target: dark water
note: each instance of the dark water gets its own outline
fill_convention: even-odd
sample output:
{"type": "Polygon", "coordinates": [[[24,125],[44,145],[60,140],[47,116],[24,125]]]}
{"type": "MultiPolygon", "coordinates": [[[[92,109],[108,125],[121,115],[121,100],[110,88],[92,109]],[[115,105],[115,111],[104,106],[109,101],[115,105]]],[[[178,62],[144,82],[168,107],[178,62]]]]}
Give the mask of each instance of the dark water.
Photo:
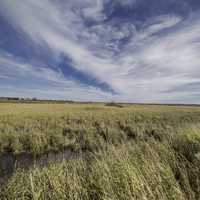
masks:
{"type": "Polygon", "coordinates": [[[74,159],[83,156],[83,154],[79,152],[79,153],[73,151],[69,149],[67,149],[62,152],[49,152],[40,156],[34,156],[30,154],[24,153],[18,155],[14,155],[11,153],[7,153],[0,155],[0,183],[4,182],[7,178],[11,176],[18,168],[27,170],[35,166],[44,167],[54,163],[60,163],[65,160],[74,159]]]}

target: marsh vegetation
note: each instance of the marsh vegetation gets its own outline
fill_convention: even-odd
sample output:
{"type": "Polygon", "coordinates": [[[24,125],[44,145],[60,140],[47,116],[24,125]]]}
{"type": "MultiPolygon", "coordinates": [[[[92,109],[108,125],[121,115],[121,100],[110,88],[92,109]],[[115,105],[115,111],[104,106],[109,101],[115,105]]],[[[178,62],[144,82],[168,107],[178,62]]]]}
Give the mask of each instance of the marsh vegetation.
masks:
{"type": "MultiPolygon", "coordinates": [[[[52,162],[42,166],[32,164],[28,169],[17,167],[0,187],[0,199],[29,199],[40,200],[52,199],[113,200],[146,199],[163,199],[186,200],[200,199],[200,107],[139,105],[107,106],[103,104],[28,104],[2,103],[0,107],[0,156],[8,154],[17,157],[25,155],[37,158],[50,152],[59,153],[68,150],[79,155],[72,159],[64,159],[58,162],[52,162]]],[[[1,168],[0,173],[3,177],[5,172],[1,168]]]]}

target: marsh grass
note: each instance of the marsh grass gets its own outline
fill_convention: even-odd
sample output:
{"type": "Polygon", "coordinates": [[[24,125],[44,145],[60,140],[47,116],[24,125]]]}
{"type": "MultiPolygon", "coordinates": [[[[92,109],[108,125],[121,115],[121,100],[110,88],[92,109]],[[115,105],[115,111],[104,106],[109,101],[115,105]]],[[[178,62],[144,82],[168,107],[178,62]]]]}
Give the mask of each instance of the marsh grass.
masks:
{"type": "Polygon", "coordinates": [[[0,199],[7,199],[11,200],[22,199],[46,200],[50,199],[97,200],[111,200],[148,199],[152,200],[163,199],[186,200],[200,199],[200,109],[196,107],[135,106],[125,106],[122,108],[112,107],[107,107],[102,104],[92,105],[55,105],[47,104],[39,105],[30,104],[22,105],[11,104],[5,105],[0,105],[0,146],[0,153],[9,152],[15,154],[19,154],[23,152],[39,155],[49,151],[59,151],[69,147],[74,151],[78,151],[87,152],[88,157],[65,161],[62,163],[52,164],[43,168],[36,166],[29,170],[18,169],[8,181],[8,182],[1,187],[0,195],[0,199]]]}
{"type": "Polygon", "coordinates": [[[172,199],[176,200],[183,199],[198,199],[199,191],[193,184],[199,183],[200,178],[199,175],[193,176],[193,172],[197,173],[198,165],[194,163],[189,163],[185,158],[180,156],[168,146],[153,141],[149,143],[141,142],[132,146],[132,144],[123,144],[119,149],[111,145],[105,150],[93,155],[89,162],[81,159],[67,161],[60,164],[54,164],[45,168],[35,168],[27,172],[23,171],[18,171],[9,181],[2,191],[1,196],[2,199],[62,199],[109,199],[116,200],[127,199],[172,199]]]}
{"type": "Polygon", "coordinates": [[[19,154],[24,152],[34,154],[42,154],[49,151],[58,151],[68,147],[76,150],[87,149],[91,150],[99,147],[103,142],[108,143],[120,144],[120,143],[130,139],[137,140],[148,140],[150,137],[160,141],[169,137],[176,132],[176,129],[198,124],[199,123],[200,113],[200,109],[191,107],[178,107],[150,106],[129,106],[121,108],[113,108],[107,107],[101,104],[94,105],[82,104],[78,105],[70,104],[63,105],[51,104],[0,104],[0,153],[11,152],[14,154],[19,154]]]}

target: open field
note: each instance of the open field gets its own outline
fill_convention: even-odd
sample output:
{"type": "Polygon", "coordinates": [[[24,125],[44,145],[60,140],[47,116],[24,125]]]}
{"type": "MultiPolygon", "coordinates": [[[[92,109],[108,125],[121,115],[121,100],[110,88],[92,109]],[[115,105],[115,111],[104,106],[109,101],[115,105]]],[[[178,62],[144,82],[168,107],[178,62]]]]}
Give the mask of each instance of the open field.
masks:
{"type": "MultiPolygon", "coordinates": [[[[8,155],[19,156],[23,154],[30,155],[36,158],[49,152],[63,152],[67,149],[79,155],[76,159],[71,159],[41,167],[36,165],[28,169],[17,169],[2,185],[0,191],[0,199],[40,199],[44,200],[49,199],[118,200],[141,199],[172,199],[176,200],[183,199],[200,199],[200,107],[148,105],[125,105],[121,107],[109,106],[102,104],[38,104],[1,103],[0,108],[0,155],[8,155]]],[[[4,172],[0,171],[3,177],[4,172]]]]}

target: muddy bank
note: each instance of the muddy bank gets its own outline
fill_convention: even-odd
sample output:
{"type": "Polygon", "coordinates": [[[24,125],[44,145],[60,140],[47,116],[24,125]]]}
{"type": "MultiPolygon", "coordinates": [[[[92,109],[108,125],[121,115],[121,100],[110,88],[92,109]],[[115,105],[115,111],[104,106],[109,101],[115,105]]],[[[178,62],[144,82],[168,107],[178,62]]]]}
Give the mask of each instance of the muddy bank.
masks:
{"type": "Polygon", "coordinates": [[[62,152],[49,152],[39,156],[35,156],[30,154],[24,153],[22,153],[18,155],[14,155],[11,153],[5,153],[0,155],[0,182],[5,179],[12,175],[17,169],[25,169],[27,170],[35,166],[44,167],[49,165],[53,163],[60,163],[65,160],[74,159],[82,157],[84,157],[84,153],[82,152],[75,152],[70,149],[66,149],[62,152]]]}

